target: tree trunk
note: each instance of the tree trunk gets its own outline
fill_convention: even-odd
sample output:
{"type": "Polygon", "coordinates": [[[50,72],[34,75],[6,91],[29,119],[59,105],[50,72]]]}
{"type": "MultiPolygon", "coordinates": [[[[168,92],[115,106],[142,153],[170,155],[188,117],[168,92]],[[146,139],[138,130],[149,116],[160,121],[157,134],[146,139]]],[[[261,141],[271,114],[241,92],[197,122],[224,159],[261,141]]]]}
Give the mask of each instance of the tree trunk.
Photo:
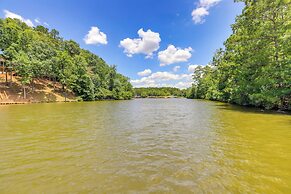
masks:
{"type": "Polygon", "coordinates": [[[11,68],[10,77],[10,88],[12,86],[13,78],[13,73],[11,68]]]}
{"type": "Polygon", "coordinates": [[[55,76],[53,79],[53,88],[55,91],[56,78],[55,76]]]}
{"type": "Polygon", "coordinates": [[[26,98],[26,88],[24,84],[23,89],[23,96],[25,100],[26,98]]]}
{"type": "Polygon", "coordinates": [[[63,88],[65,100],[66,103],[67,95],[66,90],[64,85],[63,84],[63,88]]]}
{"type": "Polygon", "coordinates": [[[2,74],[4,74],[4,68],[5,62],[0,63],[2,64],[2,74]]]}
{"type": "Polygon", "coordinates": [[[34,87],[35,89],[34,84],[34,79],[32,77],[31,82],[32,93],[33,91],[34,93],[34,87]]]}
{"type": "Polygon", "coordinates": [[[8,81],[7,68],[5,74],[6,74],[5,78],[5,82],[7,86],[8,85],[8,81]]]}

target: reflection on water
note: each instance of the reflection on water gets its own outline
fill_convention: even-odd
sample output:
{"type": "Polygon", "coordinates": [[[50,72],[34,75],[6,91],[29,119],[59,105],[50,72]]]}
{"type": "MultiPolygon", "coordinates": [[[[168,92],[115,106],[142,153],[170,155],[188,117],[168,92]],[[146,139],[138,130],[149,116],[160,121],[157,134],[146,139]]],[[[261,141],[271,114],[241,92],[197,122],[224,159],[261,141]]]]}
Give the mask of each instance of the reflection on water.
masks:
{"type": "Polygon", "coordinates": [[[60,193],[83,192],[120,193],[137,192],[141,193],[156,192],[166,193],[213,192],[247,192],[251,193],[280,192],[291,192],[291,115],[261,113],[260,110],[242,108],[221,103],[195,100],[177,99],[137,99],[139,100],[57,104],[38,104],[0,107],[0,193],[60,193]]]}

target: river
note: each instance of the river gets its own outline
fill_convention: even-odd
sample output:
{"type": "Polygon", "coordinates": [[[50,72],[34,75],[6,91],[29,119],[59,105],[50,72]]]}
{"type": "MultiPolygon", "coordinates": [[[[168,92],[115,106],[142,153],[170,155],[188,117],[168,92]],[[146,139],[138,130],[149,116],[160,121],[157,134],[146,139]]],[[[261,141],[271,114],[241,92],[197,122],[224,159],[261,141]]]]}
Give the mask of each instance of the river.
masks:
{"type": "Polygon", "coordinates": [[[286,114],[264,113],[257,109],[239,107],[222,103],[199,100],[179,99],[137,99],[126,101],[108,101],[73,103],[36,104],[0,106],[0,193],[151,193],[198,193],[205,192],[224,193],[228,192],[235,193],[291,193],[291,116],[286,114]]]}

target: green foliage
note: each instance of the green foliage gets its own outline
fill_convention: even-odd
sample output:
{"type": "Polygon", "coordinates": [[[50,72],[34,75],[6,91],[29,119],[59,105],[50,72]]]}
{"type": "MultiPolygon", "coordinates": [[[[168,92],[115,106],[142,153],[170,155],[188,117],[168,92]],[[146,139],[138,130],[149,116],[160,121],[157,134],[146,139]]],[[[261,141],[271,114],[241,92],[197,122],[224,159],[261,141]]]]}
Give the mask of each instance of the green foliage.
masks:
{"type": "Polygon", "coordinates": [[[32,67],[29,61],[29,57],[23,52],[20,52],[16,54],[17,59],[13,61],[15,62],[22,65],[20,65],[17,66],[17,72],[21,77],[21,83],[24,85],[30,83],[32,75],[32,67]]]}
{"type": "Polygon", "coordinates": [[[186,97],[186,90],[181,90],[177,88],[167,87],[162,87],[158,88],[154,87],[149,87],[147,88],[134,88],[134,93],[136,97],[146,98],[149,97],[164,97],[169,96],[182,97],[186,97]]]}
{"type": "Polygon", "coordinates": [[[194,98],[201,98],[229,102],[244,105],[248,105],[266,108],[267,109],[280,109],[291,110],[291,34],[291,16],[290,1],[276,0],[260,0],[256,1],[244,0],[240,0],[245,3],[245,7],[241,15],[236,18],[236,22],[232,25],[233,33],[224,43],[225,49],[219,49],[216,53],[212,61],[211,66],[200,67],[195,70],[193,78],[194,82],[189,97],[194,98]]]}
{"type": "Polygon", "coordinates": [[[34,79],[47,79],[59,82],[63,85],[63,89],[69,89],[84,100],[111,99],[130,99],[133,95],[133,90],[128,78],[116,72],[116,66],[109,66],[103,59],[88,51],[80,48],[78,44],[72,40],[64,40],[59,36],[59,32],[54,29],[50,30],[42,26],[38,26],[31,28],[19,20],[8,18],[6,19],[0,19],[0,49],[10,62],[15,65],[17,74],[21,77],[21,81],[23,85],[29,84],[34,79]]]}

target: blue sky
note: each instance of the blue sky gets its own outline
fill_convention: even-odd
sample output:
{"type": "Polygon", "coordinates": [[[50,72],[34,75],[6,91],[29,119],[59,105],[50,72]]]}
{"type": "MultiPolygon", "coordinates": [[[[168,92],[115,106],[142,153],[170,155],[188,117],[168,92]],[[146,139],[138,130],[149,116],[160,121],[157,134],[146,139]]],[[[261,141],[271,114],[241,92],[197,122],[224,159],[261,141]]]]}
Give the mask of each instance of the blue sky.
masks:
{"type": "Polygon", "coordinates": [[[225,40],[231,33],[230,25],[234,23],[236,15],[241,14],[243,3],[235,3],[231,0],[108,0],[88,0],[84,1],[78,0],[38,0],[0,0],[1,17],[18,17],[30,25],[42,24],[50,29],[56,28],[65,39],[72,39],[79,43],[81,47],[87,49],[103,58],[109,64],[116,64],[119,72],[131,78],[133,86],[173,86],[183,88],[191,85],[191,74],[196,65],[205,65],[210,62],[216,49],[222,47],[225,40]]]}

